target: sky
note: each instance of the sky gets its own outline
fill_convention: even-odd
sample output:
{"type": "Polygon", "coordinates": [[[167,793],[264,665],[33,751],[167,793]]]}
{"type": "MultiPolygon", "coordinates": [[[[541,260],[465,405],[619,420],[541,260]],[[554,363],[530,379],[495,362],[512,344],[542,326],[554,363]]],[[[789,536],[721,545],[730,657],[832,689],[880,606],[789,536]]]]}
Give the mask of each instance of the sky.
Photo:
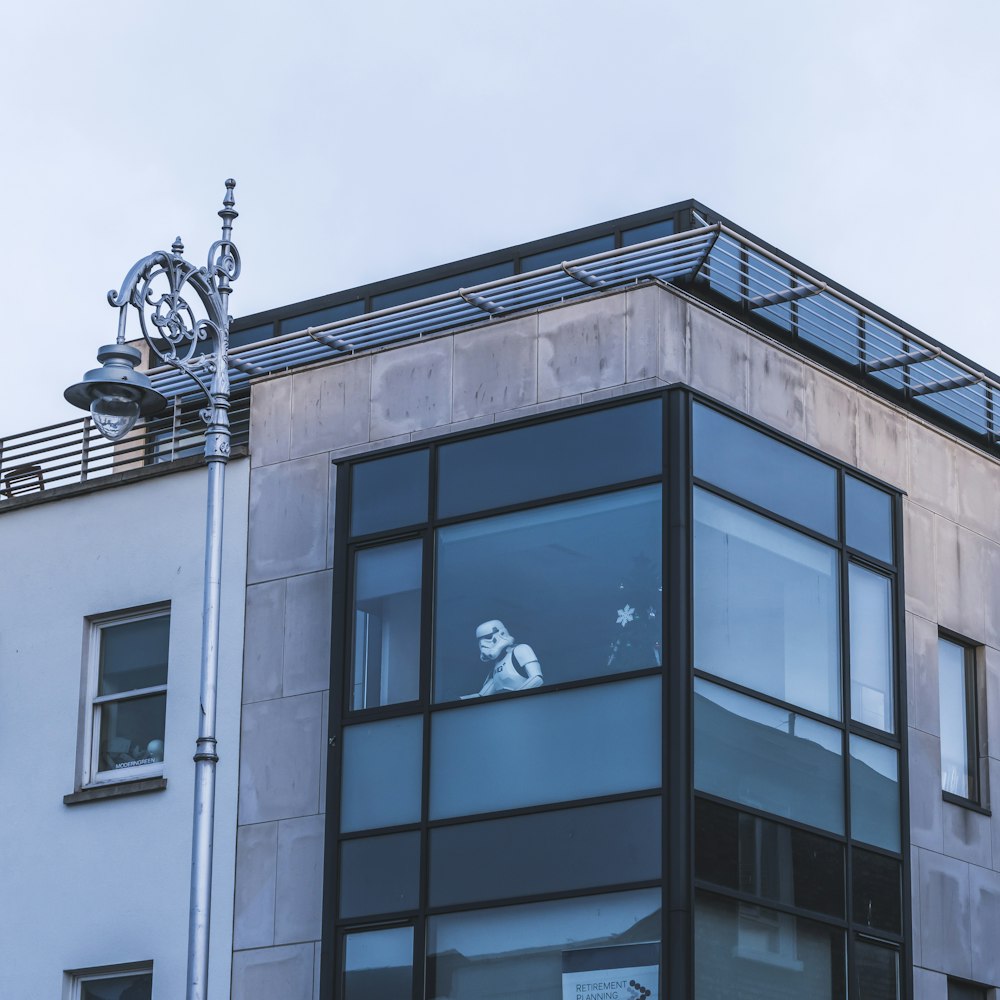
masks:
{"type": "Polygon", "coordinates": [[[502,4],[467,0],[395,0],[146,4],[108,0],[86,4],[38,0],[8,10],[0,43],[2,226],[2,364],[12,376],[0,397],[0,437],[79,416],[61,392],[95,364],[96,348],[115,339],[116,316],[105,300],[136,259],[183,236],[188,258],[200,264],[217,233],[224,178],[237,179],[235,237],[244,265],[229,304],[237,317],[692,197],[988,369],[1000,372],[1000,342],[993,301],[1000,262],[998,164],[1000,149],[1000,4],[968,0],[842,0],[821,5],[792,0],[507,0],[502,4]]]}

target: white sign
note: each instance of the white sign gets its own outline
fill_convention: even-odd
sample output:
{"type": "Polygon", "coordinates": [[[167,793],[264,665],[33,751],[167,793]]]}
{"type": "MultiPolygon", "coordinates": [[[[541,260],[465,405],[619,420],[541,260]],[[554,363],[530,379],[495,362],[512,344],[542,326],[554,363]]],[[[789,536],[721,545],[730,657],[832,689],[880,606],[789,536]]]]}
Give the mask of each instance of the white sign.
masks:
{"type": "Polygon", "coordinates": [[[659,1000],[659,980],[658,945],[633,945],[621,947],[602,948],[563,953],[562,1000],[659,1000]]]}

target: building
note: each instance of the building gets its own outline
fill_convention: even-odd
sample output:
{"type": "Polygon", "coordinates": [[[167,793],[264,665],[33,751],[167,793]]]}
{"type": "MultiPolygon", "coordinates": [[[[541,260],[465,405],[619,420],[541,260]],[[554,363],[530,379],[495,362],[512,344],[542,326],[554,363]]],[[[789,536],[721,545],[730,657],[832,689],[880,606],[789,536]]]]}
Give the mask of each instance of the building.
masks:
{"type": "MultiPolygon", "coordinates": [[[[996,789],[1000,566],[995,376],[694,202],[685,203],[244,319],[235,326],[234,382],[250,407],[244,646],[232,937],[232,997],[583,1000],[649,996],[885,1000],[994,1000],[1000,981],[1000,828],[989,811],[996,789]]],[[[183,465],[155,460],[184,453],[190,406],[182,399],[135,447],[144,456],[138,480],[183,465]]],[[[48,483],[42,462],[1,468],[18,483],[48,483]]],[[[178,391],[173,375],[157,373],[161,391],[178,391]]],[[[169,996],[155,968],[152,996],[169,996]]],[[[42,493],[15,500],[30,509],[42,493]]]]}

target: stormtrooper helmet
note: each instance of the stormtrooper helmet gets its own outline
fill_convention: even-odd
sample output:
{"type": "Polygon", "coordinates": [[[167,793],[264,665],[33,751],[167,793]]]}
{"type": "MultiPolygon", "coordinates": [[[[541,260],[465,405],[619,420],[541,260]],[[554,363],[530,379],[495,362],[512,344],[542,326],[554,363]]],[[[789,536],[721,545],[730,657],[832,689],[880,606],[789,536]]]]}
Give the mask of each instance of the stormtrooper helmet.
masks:
{"type": "Polygon", "coordinates": [[[483,662],[496,661],[516,642],[501,620],[490,620],[480,625],[476,630],[476,636],[479,645],[480,657],[483,662]]]}

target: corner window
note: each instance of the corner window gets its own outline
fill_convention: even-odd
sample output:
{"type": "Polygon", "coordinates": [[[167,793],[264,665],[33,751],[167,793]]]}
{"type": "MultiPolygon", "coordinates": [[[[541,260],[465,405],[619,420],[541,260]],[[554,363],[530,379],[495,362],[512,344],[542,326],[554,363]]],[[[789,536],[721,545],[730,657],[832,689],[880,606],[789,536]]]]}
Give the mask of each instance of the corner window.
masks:
{"type": "Polygon", "coordinates": [[[71,984],[70,996],[71,1000],[151,1000],[152,992],[152,967],[150,962],[142,965],[124,966],[99,970],[95,969],[67,974],[71,984]]]}
{"type": "Polygon", "coordinates": [[[977,707],[975,653],[972,648],[941,636],[938,647],[941,747],[941,778],[943,792],[975,802],[979,800],[977,707]]]}
{"type": "Polygon", "coordinates": [[[125,780],[161,773],[164,756],[169,632],[170,617],[162,608],[149,613],[96,620],[92,624],[87,673],[88,695],[84,753],[83,784],[125,780]]]}

